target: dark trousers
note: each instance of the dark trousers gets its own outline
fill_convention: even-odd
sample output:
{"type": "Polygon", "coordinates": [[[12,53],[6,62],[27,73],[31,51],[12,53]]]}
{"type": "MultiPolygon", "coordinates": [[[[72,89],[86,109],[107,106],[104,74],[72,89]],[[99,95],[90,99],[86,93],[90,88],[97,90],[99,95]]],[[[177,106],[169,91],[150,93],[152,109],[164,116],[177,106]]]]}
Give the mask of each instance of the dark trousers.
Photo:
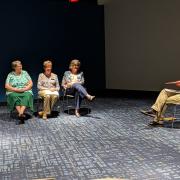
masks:
{"type": "Polygon", "coordinates": [[[82,100],[86,95],[87,97],[87,93],[88,94],[86,90],[82,85],[78,83],[75,83],[71,86],[73,87],[69,89],[70,91],[75,93],[75,109],[80,109],[80,107],[82,100]]]}

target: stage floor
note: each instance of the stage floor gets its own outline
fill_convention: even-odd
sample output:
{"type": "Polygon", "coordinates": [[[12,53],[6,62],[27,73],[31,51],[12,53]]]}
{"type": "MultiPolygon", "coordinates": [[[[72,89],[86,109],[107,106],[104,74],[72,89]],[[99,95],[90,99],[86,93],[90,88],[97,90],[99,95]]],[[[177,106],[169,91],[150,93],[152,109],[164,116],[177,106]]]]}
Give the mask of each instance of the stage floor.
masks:
{"type": "Polygon", "coordinates": [[[13,121],[9,121],[9,114],[5,106],[0,108],[0,180],[27,180],[53,177],[58,180],[81,180],[111,178],[118,178],[134,180],[161,180],[180,179],[180,129],[162,128],[163,127],[151,128],[147,126],[150,118],[141,114],[139,110],[148,107],[152,104],[153,100],[134,99],[122,98],[98,98],[91,104],[92,110],[91,114],[78,118],[72,115],[68,115],[61,112],[58,118],[52,118],[47,121],[41,119],[35,118],[26,121],[25,125],[16,126],[13,121]]]}

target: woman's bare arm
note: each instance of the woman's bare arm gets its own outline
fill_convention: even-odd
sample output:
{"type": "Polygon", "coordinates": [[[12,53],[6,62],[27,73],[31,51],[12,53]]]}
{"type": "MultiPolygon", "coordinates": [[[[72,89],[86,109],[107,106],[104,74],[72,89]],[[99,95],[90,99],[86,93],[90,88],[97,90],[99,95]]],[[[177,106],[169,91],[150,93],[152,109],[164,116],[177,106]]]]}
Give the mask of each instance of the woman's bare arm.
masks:
{"type": "Polygon", "coordinates": [[[27,91],[32,89],[33,84],[32,80],[29,80],[26,87],[23,88],[24,91],[27,91]]]}
{"type": "Polygon", "coordinates": [[[24,92],[20,89],[16,88],[13,87],[9,84],[5,84],[5,87],[8,91],[13,92],[24,92]]]}

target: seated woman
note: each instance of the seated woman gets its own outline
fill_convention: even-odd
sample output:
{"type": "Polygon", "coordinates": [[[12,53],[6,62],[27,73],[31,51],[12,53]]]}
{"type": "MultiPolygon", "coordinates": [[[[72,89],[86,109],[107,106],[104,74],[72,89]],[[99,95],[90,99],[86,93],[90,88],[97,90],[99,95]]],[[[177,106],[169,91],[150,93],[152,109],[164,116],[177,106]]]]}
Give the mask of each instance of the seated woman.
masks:
{"type": "Polygon", "coordinates": [[[59,96],[59,92],[60,88],[59,84],[58,77],[56,74],[52,73],[52,62],[48,60],[46,61],[44,61],[43,65],[44,69],[44,73],[39,74],[38,82],[37,86],[39,91],[38,93],[43,99],[44,100],[43,105],[43,111],[39,112],[39,115],[45,120],[47,120],[47,115],[50,115],[53,107],[57,100],[58,100],[59,96]]]}
{"type": "MultiPolygon", "coordinates": [[[[160,93],[154,104],[151,108],[150,110],[146,111],[141,111],[142,113],[149,116],[154,117],[154,120],[149,124],[152,125],[156,125],[163,124],[163,119],[162,121],[163,113],[164,113],[166,108],[166,104],[173,104],[180,103],[180,92],[179,90],[169,89],[163,89],[160,93]]],[[[180,81],[177,81],[173,82],[169,82],[165,84],[175,84],[179,89],[180,85],[180,81]]]]}
{"type": "Polygon", "coordinates": [[[83,86],[84,82],[84,77],[83,72],[80,72],[80,61],[75,59],[70,62],[69,68],[70,70],[65,72],[62,81],[62,85],[64,89],[69,89],[71,91],[75,91],[76,106],[75,111],[75,115],[78,117],[80,117],[79,111],[81,102],[83,98],[86,98],[91,101],[95,98],[95,96],[91,96],[86,90],[83,86]]]}
{"type": "Polygon", "coordinates": [[[30,108],[32,112],[33,110],[34,112],[33,105],[33,97],[32,88],[33,84],[31,78],[27,72],[23,70],[22,71],[22,66],[21,61],[17,60],[12,62],[12,67],[13,71],[8,74],[5,85],[7,97],[7,102],[8,106],[12,112],[15,108],[17,110],[19,119],[19,124],[24,123],[24,116],[25,118],[24,112],[26,108],[30,108]]]}

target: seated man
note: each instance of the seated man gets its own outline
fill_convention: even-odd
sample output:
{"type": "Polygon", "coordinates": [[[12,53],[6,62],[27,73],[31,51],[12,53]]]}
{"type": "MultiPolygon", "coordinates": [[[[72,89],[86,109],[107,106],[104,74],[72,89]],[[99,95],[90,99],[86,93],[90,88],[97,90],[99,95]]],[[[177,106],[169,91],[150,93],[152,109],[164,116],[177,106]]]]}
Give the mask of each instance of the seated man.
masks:
{"type": "MultiPolygon", "coordinates": [[[[160,93],[157,99],[156,100],[155,104],[151,107],[151,110],[147,111],[140,111],[144,114],[149,116],[154,117],[154,120],[149,124],[152,125],[156,125],[163,124],[162,117],[163,114],[165,110],[166,106],[166,104],[173,104],[180,103],[180,90],[168,89],[163,89],[160,93]]],[[[177,81],[173,82],[169,82],[165,84],[174,84],[178,87],[180,87],[180,81],[177,81]]]]}

